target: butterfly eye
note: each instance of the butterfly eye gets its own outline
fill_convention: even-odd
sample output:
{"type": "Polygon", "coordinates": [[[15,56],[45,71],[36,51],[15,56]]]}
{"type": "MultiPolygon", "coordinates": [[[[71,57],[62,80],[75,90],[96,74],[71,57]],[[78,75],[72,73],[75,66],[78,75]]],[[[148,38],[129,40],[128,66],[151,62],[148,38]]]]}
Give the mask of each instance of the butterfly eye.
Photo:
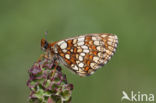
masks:
{"type": "Polygon", "coordinates": [[[44,50],[48,49],[49,45],[49,43],[44,39],[42,39],[41,42],[41,46],[43,50],[44,50]]]}
{"type": "Polygon", "coordinates": [[[45,41],[44,46],[45,49],[47,49],[49,44],[47,43],[49,42],[45,41]]]}

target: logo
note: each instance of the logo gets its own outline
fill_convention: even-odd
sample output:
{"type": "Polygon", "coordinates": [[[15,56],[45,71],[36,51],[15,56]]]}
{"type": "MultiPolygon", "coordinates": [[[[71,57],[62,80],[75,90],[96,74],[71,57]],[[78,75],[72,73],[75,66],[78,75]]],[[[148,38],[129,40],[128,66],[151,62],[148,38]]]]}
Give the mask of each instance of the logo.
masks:
{"type": "Polygon", "coordinates": [[[153,102],[154,100],[154,94],[150,93],[150,94],[141,93],[140,91],[137,92],[131,91],[129,96],[125,91],[122,91],[123,97],[122,95],[121,101],[128,100],[128,101],[137,102],[146,102],[144,101],[149,102],[153,102]]]}

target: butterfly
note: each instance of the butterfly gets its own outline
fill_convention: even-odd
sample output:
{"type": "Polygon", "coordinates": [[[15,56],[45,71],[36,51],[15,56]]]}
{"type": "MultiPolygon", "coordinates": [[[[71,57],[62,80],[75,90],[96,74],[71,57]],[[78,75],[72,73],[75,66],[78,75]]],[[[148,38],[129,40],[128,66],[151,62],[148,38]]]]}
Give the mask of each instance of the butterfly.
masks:
{"type": "Polygon", "coordinates": [[[52,60],[56,60],[57,62],[62,64],[70,70],[79,75],[80,76],[87,76],[92,74],[97,70],[106,64],[111,58],[114,54],[116,50],[118,42],[118,38],[116,35],[109,33],[100,33],[102,34],[96,33],[98,34],[94,33],[92,34],[88,34],[70,38],[58,41],[52,43],[48,43],[44,38],[42,39],[41,40],[41,47],[45,52],[45,56],[46,54],[48,58],[52,60]]]}

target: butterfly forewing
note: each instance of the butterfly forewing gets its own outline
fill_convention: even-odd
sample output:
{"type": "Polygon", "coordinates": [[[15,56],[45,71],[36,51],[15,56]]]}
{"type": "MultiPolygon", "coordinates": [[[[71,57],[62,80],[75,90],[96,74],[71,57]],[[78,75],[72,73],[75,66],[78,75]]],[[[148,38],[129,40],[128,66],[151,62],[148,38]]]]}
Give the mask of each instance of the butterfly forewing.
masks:
{"type": "Polygon", "coordinates": [[[102,34],[89,34],[72,38],[67,39],[57,42],[54,47],[55,50],[54,51],[58,56],[58,60],[68,68],[76,73],[81,76],[86,76],[92,74],[99,68],[105,64],[109,61],[116,50],[118,40],[117,36],[112,34],[106,33],[102,34]]]}

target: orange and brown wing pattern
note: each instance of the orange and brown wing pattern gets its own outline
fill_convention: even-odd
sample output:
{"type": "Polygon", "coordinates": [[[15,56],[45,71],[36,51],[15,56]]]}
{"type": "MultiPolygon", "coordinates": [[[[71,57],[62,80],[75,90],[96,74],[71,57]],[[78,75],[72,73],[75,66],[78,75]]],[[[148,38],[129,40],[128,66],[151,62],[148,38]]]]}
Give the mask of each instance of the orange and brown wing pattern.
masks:
{"type": "Polygon", "coordinates": [[[117,44],[118,44],[118,40],[117,36],[112,34],[106,33],[102,34],[89,34],[72,38],[66,39],[58,42],[55,46],[55,51],[59,57],[60,62],[62,63],[76,73],[81,76],[85,76],[93,74],[96,70],[105,64],[109,61],[116,50],[117,44]]]}

